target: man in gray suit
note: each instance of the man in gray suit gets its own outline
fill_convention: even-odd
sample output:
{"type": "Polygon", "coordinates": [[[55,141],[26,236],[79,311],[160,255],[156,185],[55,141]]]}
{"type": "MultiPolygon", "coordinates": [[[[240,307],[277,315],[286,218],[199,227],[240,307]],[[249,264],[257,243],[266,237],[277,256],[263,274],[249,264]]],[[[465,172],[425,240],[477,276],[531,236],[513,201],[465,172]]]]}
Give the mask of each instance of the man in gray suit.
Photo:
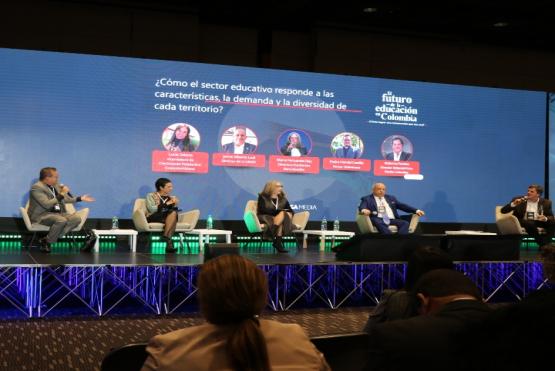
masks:
{"type": "Polygon", "coordinates": [[[28,214],[32,223],[37,223],[51,227],[48,234],[45,238],[40,239],[40,250],[46,253],[50,253],[50,244],[56,242],[59,236],[67,233],[81,223],[81,218],[77,215],[67,213],[65,204],[79,202],[93,202],[95,199],[87,195],[76,197],[72,196],[68,187],[58,183],[59,176],[56,168],[52,167],[46,167],[40,170],[39,180],[31,187],[28,214]]]}

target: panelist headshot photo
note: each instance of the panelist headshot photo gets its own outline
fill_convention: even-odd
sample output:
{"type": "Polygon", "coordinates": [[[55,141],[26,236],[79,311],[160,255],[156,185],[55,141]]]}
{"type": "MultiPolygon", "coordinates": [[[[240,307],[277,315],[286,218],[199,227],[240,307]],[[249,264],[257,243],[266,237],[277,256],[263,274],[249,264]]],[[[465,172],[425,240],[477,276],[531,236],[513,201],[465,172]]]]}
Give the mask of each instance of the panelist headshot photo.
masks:
{"type": "Polygon", "coordinates": [[[221,138],[221,142],[222,152],[237,154],[251,154],[256,152],[258,141],[256,134],[249,128],[241,125],[237,125],[227,129],[223,134],[221,138]]]}
{"type": "Polygon", "coordinates": [[[360,158],[363,152],[364,145],[361,139],[358,135],[348,132],[344,132],[339,134],[334,137],[331,143],[331,150],[334,157],[339,158],[343,158],[356,159],[360,158]]]}
{"type": "Polygon", "coordinates": [[[165,128],[162,134],[162,144],[167,151],[188,152],[192,152],[196,150],[200,143],[200,136],[197,130],[189,124],[185,123],[174,123],[165,128]]]}
{"type": "Polygon", "coordinates": [[[290,129],[281,134],[278,140],[278,147],[282,155],[286,156],[297,157],[304,156],[308,155],[311,151],[312,147],[312,141],[308,134],[302,130],[294,129],[290,129]]]}
{"type": "Polygon", "coordinates": [[[385,160],[400,161],[409,161],[413,154],[413,148],[412,144],[409,139],[404,136],[400,135],[393,135],[388,137],[382,142],[381,150],[383,156],[385,160]]]}

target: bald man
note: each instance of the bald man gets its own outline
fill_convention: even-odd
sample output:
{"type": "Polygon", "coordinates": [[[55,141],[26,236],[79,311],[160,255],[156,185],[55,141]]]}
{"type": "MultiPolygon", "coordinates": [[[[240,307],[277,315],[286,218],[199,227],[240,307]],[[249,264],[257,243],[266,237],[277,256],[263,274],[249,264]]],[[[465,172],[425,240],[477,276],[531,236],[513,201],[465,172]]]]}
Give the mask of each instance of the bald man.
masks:
{"type": "Polygon", "coordinates": [[[397,210],[401,210],[411,214],[416,214],[422,217],[425,213],[423,211],[398,201],[394,196],[386,195],[386,186],[382,183],[375,183],[372,188],[372,194],[361,198],[361,202],[359,206],[359,213],[365,215],[369,216],[373,224],[381,234],[392,234],[388,227],[392,225],[396,226],[398,230],[398,234],[408,234],[409,230],[409,223],[399,217],[397,210]]]}

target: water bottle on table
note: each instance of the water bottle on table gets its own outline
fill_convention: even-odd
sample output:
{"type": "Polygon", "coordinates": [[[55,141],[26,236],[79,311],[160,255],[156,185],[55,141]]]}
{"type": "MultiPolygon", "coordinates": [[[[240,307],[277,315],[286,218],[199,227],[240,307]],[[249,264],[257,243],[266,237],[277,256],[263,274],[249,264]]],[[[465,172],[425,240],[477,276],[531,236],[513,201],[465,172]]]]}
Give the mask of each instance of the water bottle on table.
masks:
{"type": "Polygon", "coordinates": [[[213,229],[213,219],[211,215],[208,215],[206,222],[206,228],[209,229],[213,229]]]}
{"type": "Polygon", "coordinates": [[[112,224],[111,229],[117,229],[119,228],[119,224],[118,217],[114,216],[112,219],[112,224]]]}
{"type": "Polygon", "coordinates": [[[327,229],[327,221],[325,217],[322,220],[321,225],[321,229],[322,231],[326,231],[327,229]]]}
{"type": "Polygon", "coordinates": [[[340,229],[340,223],[338,218],[337,217],[334,221],[333,228],[334,231],[339,231],[340,229]]]}

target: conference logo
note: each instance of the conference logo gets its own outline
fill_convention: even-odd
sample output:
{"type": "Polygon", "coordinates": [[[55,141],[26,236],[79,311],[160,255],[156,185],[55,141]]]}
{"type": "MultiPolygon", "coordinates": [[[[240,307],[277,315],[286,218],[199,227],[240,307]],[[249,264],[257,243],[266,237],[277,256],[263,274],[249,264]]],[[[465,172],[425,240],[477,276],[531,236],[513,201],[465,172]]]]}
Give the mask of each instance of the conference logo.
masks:
{"type": "Polygon", "coordinates": [[[419,122],[418,118],[419,111],[415,104],[413,97],[407,96],[396,96],[393,91],[387,91],[382,93],[379,101],[373,108],[374,115],[368,122],[373,124],[390,125],[419,126],[424,126],[424,124],[419,122]]]}
{"type": "Polygon", "coordinates": [[[313,211],[317,210],[317,206],[314,204],[291,204],[291,208],[295,211],[313,211]]]}

